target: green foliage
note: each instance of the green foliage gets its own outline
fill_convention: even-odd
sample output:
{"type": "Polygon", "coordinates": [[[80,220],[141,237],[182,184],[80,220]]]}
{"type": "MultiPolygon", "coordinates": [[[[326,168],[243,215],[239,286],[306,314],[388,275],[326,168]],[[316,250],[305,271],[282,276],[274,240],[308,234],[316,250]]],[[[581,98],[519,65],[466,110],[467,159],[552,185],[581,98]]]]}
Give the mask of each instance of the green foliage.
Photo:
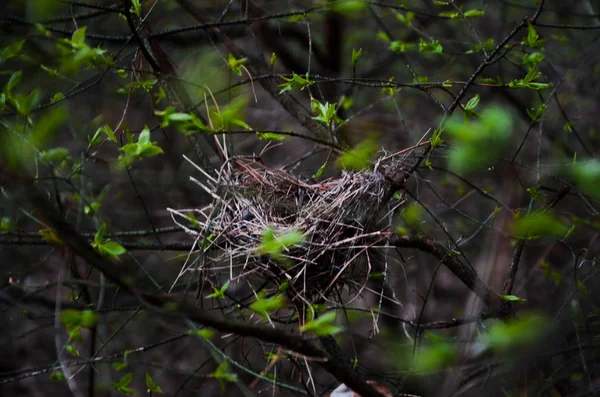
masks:
{"type": "Polygon", "coordinates": [[[341,123],[342,121],[337,114],[337,103],[329,104],[328,102],[323,104],[316,99],[317,98],[311,97],[311,107],[313,112],[317,114],[317,116],[312,118],[323,123],[329,128],[333,122],[337,123],[341,123]]]}
{"type": "Polygon", "coordinates": [[[261,140],[274,141],[282,141],[288,138],[286,137],[288,136],[281,134],[267,132],[256,132],[256,136],[261,140]]]}
{"type": "Polygon", "coordinates": [[[141,15],[142,7],[140,0],[131,0],[132,5],[132,9],[131,11],[135,13],[138,17],[141,15]]]}
{"type": "Polygon", "coordinates": [[[437,40],[426,41],[421,36],[419,44],[419,52],[422,52],[436,54],[442,54],[443,52],[443,48],[439,41],[437,40]]]}
{"type": "Polygon", "coordinates": [[[117,92],[121,94],[127,95],[131,91],[137,89],[141,89],[149,93],[158,82],[158,79],[148,79],[150,80],[137,81],[130,83],[126,84],[124,87],[120,88],[117,92]]]}
{"type": "Polygon", "coordinates": [[[584,193],[596,199],[600,199],[600,161],[596,160],[591,160],[589,161],[581,162],[572,167],[571,172],[571,176],[578,188],[584,193]]]}
{"type": "Polygon", "coordinates": [[[539,35],[532,24],[528,22],[528,27],[527,36],[522,40],[521,44],[527,47],[534,48],[543,49],[543,44],[545,43],[545,39],[540,39],[539,35]]]}
{"type": "Polygon", "coordinates": [[[483,52],[483,50],[490,51],[494,49],[495,47],[495,42],[493,38],[489,38],[489,39],[483,42],[483,47],[480,45],[475,45],[474,49],[472,50],[468,50],[467,49],[466,54],[471,54],[476,52],[479,53],[483,52]]]}
{"type": "Polygon", "coordinates": [[[80,326],[84,328],[91,328],[95,327],[98,321],[98,316],[96,312],[89,310],[83,310],[83,311],[72,309],[66,309],[61,312],[60,320],[62,324],[66,326],[80,326]]]}
{"type": "Polygon", "coordinates": [[[265,298],[259,295],[255,302],[250,305],[250,309],[256,313],[264,317],[268,317],[271,313],[282,308],[287,307],[288,303],[283,294],[280,293],[269,298],[265,298]]]}
{"type": "Polygon", "coordinates": [[[25,40],[21,40],[13,43],[5,47],[0,50],[0,65],[11,59],[19,56],[22,50],[25,40]]]}
{"type": "Polygon", "coordinates": [[[396,228],[396,233],[402,236],[415,235],[420,235],[424,233],[425,213],[424,209],[418,203],[410,203],[401,210],[399,216],[401,223],[401,225],[396,228]]]}
{"type": "Polygon", "coordinates": [[[190,135],[201,132],[211,132],[211,129],[204,124],[195,114],[189,113],[177,112],[175,108],[170,106],[161,111],[155,111],[155,115],[157,115],[161,121],[161,127],[163,128],[171,126],[186,135],[190,135]]]}
{"type": "Polygon", "coordinates": [[[104,239],[104,235],[106,230],[106,225],[102,223],[102,225],[97,232],[94,237],[94,241],[91,246],[96,249],[102,256],[106,256],[118,260],[118,257],[126,252],[125,248],[121,245],[108,239],[104,239]]]}
{"type": "Polygon", "coordinates": [[[239,60],[234,57],[233,54],[229,53],[228,62],[228,67],[235,73],[239,76],[243,75],[242,74],[242,66],[247,62],[247,58],[246,57],[239,59],[239,60]]]}
{"type": "Polygon", "coordinates": [[[248,102],[248,98],[245,96],[238,96],[229,102],[224,108],[219,111],[215,111],[211,112],[213,131],[222,131],[229,128],[232,125],[236,125],[247,130],[251,130],[251,127],[243,121],[243,114],[248,102]]]}
{"type": "Polygon", "coordinates": [[[450,152],[449,163],[450,169],[459,174],[474,171],[483,170],[494,162],[494,158],[503,153],[509,142],[512,131],[512,116],[506,111],[501,108],[488,108],[483,111],[479,120],[475,122],[459,122],[455,116],[449,120],[445,128],[447,132],[452,138],[453,147],[450,152]]]}
{"type": "Polygon", "coordinates": [[[227,280],[225,284],[220,288],[218,288],[213,285],[212,284],[212,288],[214,292],[204,297],[207,299],[213,298],[218,299],[224,298],[224,295],[230,283],[230,280],[227,280]]]}
{"type": "Polygon", "coordinates": [[[456,362],[458,354],[454,345],[438,337],[433,336],[433,334],[428,334],[428,338],[433,340],[422,345],[419,349],[417,356],[415,357],[414,370],[418,372],[425,372],[425,373],[439,370],[451,366],[456,362]]]}
{"type": "Polygon", "coordinates": [[[359,50],[353,49],[352,52],[352,56],[351,61],[352,59],[352,65],[353,69],[355,69],[361,57],[362,53],[362,48],[358,49],[359,50]]]}
{"type": "Polygon", "coordinates": [[[73,73],[78,71],[82,66],[95,67],[106,67],[114,65],[113,61],[105,55],[106,51],[99,48],[90,48],[85,42],[87,26],[83,26],[75,31],[72,35],[70,39],[66,38],[62,39],[57,42],[57,48],[60,54],[67,58],[61,64],[63,73],[73,73]]]}
{"type": "Polygon", "coordinates": [[[542,73],[535,68],[530,68],[526,76],[522,79],[516,79],[510,82],[508,85],[509,88],[514,88],[518,89],[522,88],[526,88],[534,90],[540,90],[552,87],[554,85],[550,83],[543,83],[534,81],[542,76],[542,73]]]}
{"type": "Polygon", "coordinates": [[[335,321],[337,316],[337,312],[331,311],[320,316],[315,320],[307,322],[300,329],[301,332],[310,332],[318,336],[334,335],[343,331],[342,328],[335,325],[335,321]]]}
{"type": "Polygon", "coordinates": [[[189,335],[198,337],[200,338],[209,340],[214,336],[215,332],[213,329],[209,328],[198,329],[189,331],[189,335]]]}
{"type": "Polygon", "coordinates": [[[456,12],[443,12],[439,13],[440,16],[448,18],[453,19],[463,18],[464,14],[464,18],[478,18],[484,16],[485,14],[486,13],[482,10],[472,9],[473,10],[468,10],[464,12],[462,16],[461,13],[454,11],[456,12]]]}
{"type": "Polygon", "coordinates": [[[159,393],[163,393],[163,392],[162,388],[155,383],[149,372],[146,372],[145,376],[145,380],[148,394],[149,393],[154,393],[152,392],[159,393]]]}
{"type": "Polygon", "coordinates": [[[534,345],[542,335],[544,331],[548,326],[548,321],[545,317],[535,314],[530,314],[526,315],[522,315],[518,318],[509,320],[505,322],[497,321],[492,324],[489,328],[489,332],[481,336],[483,340],[492,350],[508,354],[509,355],[516,350],[534,345]]]}
{"type": "Polygon", "coordinates": [[[337,163],[342,169],[349,170],[360,170],[368,168],[378,149],[378,142],[374,139],[369,138],[359,143],[355,148],[342,154],[338,159],[337,163]]]}
{"type": "Polygon", "coordinates": [[[391,41],[389,47],[390,50],[396,53],[402,53],[409,52],[414,50],[418,47],[415,43],[411,43],[398,41],[391,41]]]}
{"type": "Polygon", "coordinates": [[[237,374],[227,372],[228,366],[228,361],[223,361],[217,368],[214,372],[210,374],[210,378],[211,377],[219,381],[222,391],[224,391],[227,383],[235,383],[239,380],[237,374]]]}
{"type": "Polygon", "coordinates": [[[416,14],[411,11],[407,11],[409,12],[402,13],[398,12],[394,12],[395,15],[398,20],[407,26],[412,26],[412,21],[413,21],[416,14]]]}
{"type": "MultiPolygon", "coordinates": [[[[18,71],[13,73],[4,87],[1,94],[2,98],[0,105],[0,109],[5,109],[7,105],[16,111],[20,115],[18,116],[27,117],[30,124],[33,124],[29,116],[33,108],[38,104],[40,97],[40,91],[37,89],[31,90],[31,92],[27,94],[23,94],[15,92],[15,88],[19,85],[22,79],[22,71],[18,71]]],[[[58,113],[51,112],[48,114],[56,114],[58,113]]]]}
{"type": "Polygon", "coordinates": [[[366,9],[367,5],[366,1],[362,0],[340,0],[332,3],[331,7],[334,11],[344,15],[349,18],[361,17],[363,11],[366,9]]]}
{"type": "Polygon", "coordinates": [[[129,385],[132,381],[133,377],[131,373],[127,373],[117,382],[111,382],[112,387],[113,385],[114,390],[124,394],[127,395],[136,395],[136,391],[129,387],[128,388],[129,385]]]}
{"type": "Polygon", "coordinates": [[[43,240],[53,245],[63,245],[63,243],[52,228],[46,228],[39,231],[39,232],[43,240]]]}
{"type": "Polygon", "coordinates": [[[501,299],[507,302],[516,303],[525,303],[526,301],[526,299],[520,298],[514,295],[501,295],[501,299]]]}
{"type": "Polygon", "coordinates": [[[128,166],[136,160],[141,160],[147,157],[151,157],[163,153],[162,149],[156,145],[156,142],[151,142],[150,137],[150,131],[146,125],[138,137],[138,142],[130,142],[119,149],[125,154],[119,157],[119,161],[121,165],[128,166]]]}
{"type": "Polygon", "coordinates": [[[549,212],[543,212],[516,219],[513,223],[512,228],[512,233],[519,236],[522,238],[529,238],[531,239],[546,236],[552,237],[560,239],[564,238],[569,230],[569,227],[564,223],[550,214],[549,212]]]}
{"type": "Polygon", "coordinates": [[[545,113],[547,106],[546,104],[541,104],[537,109],[533,108],[529,109],[526,109],[527,114],[528,114],[532,121],[532,123],[535,123],[540,121],[545,113]]]}
{"type": "Polygon", "coordinates": [[[300,89],[301,91],[315,83],[309,80],[307,72],[305,79],[293,72],[291,78],[280,77],[286,82],[278,86],[282,88],[279,94],[281,94],[287,91],[290,91],[294,89],[300,89]]]}
{"type": "Polygon", "coordinates": [[[41,159],[42,161],[51,162],[59,162],[67,158],[69,154],[68,149],[60,147],[58,148],[50,149],[42,152],[41,155],[41,159]]]}
{"type": "Polygon", "coordinates": [[[258,246],[257,251],[260,255],[266,255],[281,263],[289,266],[291,263],[290,259],[282,253],[289,250],[289,248],[302,244],[306,238],[302,233],[296,230],[290,230],[277,236],[274,229],[268,226],[263,233],[260,245],[258,246]]]}

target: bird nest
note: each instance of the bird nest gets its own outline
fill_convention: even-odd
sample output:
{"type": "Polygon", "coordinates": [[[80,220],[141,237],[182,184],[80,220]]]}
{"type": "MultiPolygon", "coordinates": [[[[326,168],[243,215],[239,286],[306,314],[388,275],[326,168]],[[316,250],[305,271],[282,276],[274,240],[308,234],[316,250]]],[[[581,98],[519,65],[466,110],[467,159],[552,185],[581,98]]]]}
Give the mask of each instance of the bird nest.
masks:
{"type": "Polygon", "coordinates": [[[180,275],[191,270],[228,270],[230,280],[255,276],[284,290],[292,302],[314,302],[326,298],[336,284],[365,286],[371,267],[371,249],[384,246],[389,233],[378,230],[376,226],[384,208],[394,192],[399,188],[398,181],[389,175],[396,175],[398,166],[391,172],[392,166],[383,166],[379,169],[344,173],[339,177],[317,182],[302,180],[283,170],[271,170],[258,160],[237,158],[227,162],[215,178],[196,167],[207,178],[203,182],[190,178],[213,198],[212,203],[200,209],[180,210],[169,209],[175,222],[189,234],[195,237],[196,245],[180,275]]]}

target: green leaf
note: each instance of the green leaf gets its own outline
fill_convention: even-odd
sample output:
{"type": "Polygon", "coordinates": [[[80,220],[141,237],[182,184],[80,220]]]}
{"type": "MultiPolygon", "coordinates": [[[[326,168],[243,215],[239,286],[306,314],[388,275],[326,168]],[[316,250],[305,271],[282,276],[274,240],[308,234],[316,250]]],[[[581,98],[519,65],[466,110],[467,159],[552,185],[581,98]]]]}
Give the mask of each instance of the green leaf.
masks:
{"type": "Polygon", "coordinates": [[[433,40],[429,42],[426,41],[422,38],[420,38],[419,48],[419,52],[423,52],[437,54],[442,54],[443,50],[443,48],[441,44],[437,40],[433,40]]]}
{"type": "Polygon", "coordinates": [[[465,12],[464,11],[464,16],[467,18],[476,18],[481,17],[485,15],[485,12],[482,10],[473,9],[465,12]]]}
{"type": "Polygon", "coordinates": [[[13,43],[3,48],[0,52],[0,65],[9,60],[18,56],[22,50],[25,40],[21,40],[13,43]]]}
{"type": "Polygon", "coordinates": [[[359,50],[353,49],[352,52],[352,67],[355,68],[356,68],[357,64],[361,57],[362,53],[362,48],[358,49],[359,50]]]}
{"type": "Polygon", "coordinates": [[[479,94],[477,94],[469,100],[465,106],[465,109],[468,110],[474,110],[478,105],[480,101],[480,97],[479,94]]]}
{"type": "Polygon", "coordinates": [[[212,286],[214,293],[205,296],[206,299],[210,299],[213,298],[218,299],[223,298],[226,291],[230,283],[230,280],[226,280],[228,281],[219,289],[214,286],[215,285],[212,286]]]}
{"type": "Polygon", "coordinates": [[[68,327],[73,327],[77,326],[85,328],[91,328],[95,327],[98,321],[98,314],[91,310],[84,310],[82,311],[74,309],[66,309],[61,312],[60,320],[62,324],[68,327]]]}
{"type": "Polygon", "coordinates": [[[83,26],[75,31],[72,35],[71,40],[71,44],[75,47],[80,47],[84,46],[85,42],[85,38],[86,34],[87,26],[83,26]]]}
{"type": "Polygon", "coordinates": [[[367,6],[367,3],[363,0],[340,0],[332,3],[331,7],[334,11],[344,15],[349,18],[360,17],[367,6]]]}
{"type": "Polygon", "coordinates": [[[75,357],[79,357],[80,355],[79,351],[78,350],[75,346],[69,344],[65,346],[65,348],[71,355],[75,357]]]}
{"type": "Polygon", "coordinates": [[[214,336],[215,332],[213,329],[207,328],[202,328],[204,329],[196,330],[192,330],[188,333],[192,336],[200,337],[200,338],[209,340],[214,336]]]}
{"type": "Polygon", "coordinates": [[[118,260],[118,257],[126,252],[125,248],[121,245],[108,239],[104,240],[104,234],[107,226],[103,223],[97,232],[94,238],[94,242],[92,243],[92,247],[94,248],[103,256],[113,257],[114,259],[118,260]]]}
{"type": "Polygon", "coordinates": [[[131,373],[127,373],[118,381],[120,382],[111,382],[111,384],[115,390],[124,394],[129,395],[136,395],[136,391],[128,387],[131,382],[133,378],[132,374],[131,373]]]}
{"type": "Polygon", "coordinates": [[[323,122],[326,126],[330,126],[332,122],[338,123],[342,123],[342,120],[338,117],[337,112],[337,103],[329,104],[327,101],[324,105],[315,98],[311,97],[311,103],[312,111],[318,114],[312,119],[323,122]]]}
{"type": "Polygon", "coordinates": [[[403,53],[411,51],[415,49],[416,49],[416,45],[417,44],[398,41],[391,41],[389,47],[390,50],[396,53],[403,53]]]}
{"type": "Polygon", "coordinates": [[[219,381],[222,391],[224,391],[227,383],[236,383],[238,380],[237,374],[227,372],[228,366],[228,361],[223,361],[217,368],[214,372],[210,374],[210,378],[211,377],[219,381]]]}
{"type": "Polygon", "coordinates": [[[302,78],[302,77],[293,72],[292,73],[292,78],[280,77],[286,82],[278,86],[282,88],[279,94],[281,94],[287,91],[290,91],[294,89],[300,89],[301,91],[315,83],[309,80],[307,72],[306,78],[302,78]]]}
{"type": "Polygon", "coordinates": [[[497,321],[489,327],[488,333],[482,335],[483,340],[495,351],[504,352],[509,355],[514,353],[515,349],[525,348],[534,344],[538,341],[544,331],[548,329],[548,322],[544,317],[534,314],[532,315],[523,315],[517,319],[509,320],[506,322],[497,321]]]}
{"type": "Polygon", "coordinates": [[[141,15],[142,7],[140,1],[141,0],[131,0],[131,1],[133,8],[134,13],[139,17],[141,15]]]}
{"type": "Polygon", "coordinates": [[[51,99],[50,101],[51,103],[55,103],[64,99],[66,97],[61,92],[57,92],[51,99]]]}
{"type": "Polygon", "coordinates": [[[373,159],[377,152],[378,148],[378,144],[376,140],[370,138],[361,142],[353,149],[341,155],[338,159],[338,165],[347,170],[360,170],[368,168],[372,159],[373,159]]]}
{"type": "Polygon", "coordinates": [[[63,245],[63,243],[52,228],[47,228],[39,231],[40,234],[43,240],[53,245],[63,245]]]}
{"type": "Polygon", "coordinates": [[[257,252],[261,255],[265,255],[269,256],[275,260],[286,265],[291,265],[290,260],[282,253],[285,251],[289,251],[289,248],[302,244],[306,238],[302,233],[296,230],[290,230],[280,235],[275,235],[275,232],[273,228],[269,227],[263,233],[260,245],[257,248],[257,252]]]}
{"type": "Polygon", "coordinates": [[[305,323],[305,325],[300,328],[300,332],[310,332],[318,336],[334,335],[343,331],[341,327],[336,326],[334,323],[337,316],[336,312],[330,311],[320,316],[315,320],[305,323]]]}
{"type": "Polygon", "coordinates": [[[61,371],[53,371],[50,376],[50,380],[54,381],[58,381],[60,382],[65,381],[66,378],[63,372],[61,371]]]}
{"type": "MultiPolygon", "coordinates": [[[[419,349],[418,354],[415,359],[414,371],[428,373],[452,366],[456,361],[458,357],[457,351],[454,345],[445,341],[441,338],[437,338],[432,342],[423,344],[419,349]]],[[[434,335],[431,334],[427,334],[430,338],[434,335]]]]}
{"type": "Polygon", "coordinates": [[[240,59],[236,59],[233,55],[232,53],[229,53],[228,61],[228,65],[231,70],[239,76],[243,75],[242,74],[242,65],[243,65],[247,62],[247,58],[245,57],[240,59]]]}
{"type": "Polygon", "coordinates": [[[161,387],[155,384],[155,383],[149,372],[146,372],[145,377],[146,384],[148,393],[156,392],[157,393],[163,393],[163,391],[161,387]]]}
{"type": "Polygon", "coordinates": [[[589,160],[591,161],[580,162],[571,168],[571,176],[575,181],[576,186],[584,193],[596,199],[600,199],[600,161],[596,160],[589,160]]]}
{"type": "Polygon", "coordinates": [[[528,300],[521,298],[520,298],[514,295],[501,295],[501,299],[507,302],[518,303],[524,303],[528,300]]]}
{"type": "Polygon", "coordinates": [[[288,302],[285,298],[283,294],[280,293],[270,298],[264,298],[260,296],[257,299],[257,300],[250,305],[250,309],[256,313],[264,317],[268,317],[271,313],[287,306],[288,302]]]}
{"type": "Polygon", "coordinates": [[[502,154],[508,145],[512,132],[512,115],[502,108],[487,108],[481,113],[480,117],[476,122],[470,121],[462,121],[457,117],[451,118],[446,125],[445,129],[451,138],[450,144],[453,144],[448,161],[450,169],[458,173],[463,173],[483,170],[493,164],[496,158],[502,154]]]}
{"type": "Polygon", "coordinates": [[[543,236],[553,237],[559,239],[564,238],[569,229],[567,225],[547,212],[543,212],[518,219],[513,222],[512,229],[513,234],[515,234],[523,238],[537,238],[543,236]]]}
{"type": "Polygon", "coordinates": [[[262,140],[273,141],[282,141],[288,138],[286,137],[288,136],[281,134],[265,132],[256,132],[256,136],[260,139],[262,140]]]}
{"type": "Polygon", "coordinates": [[[42,161],[51,162],[57,162],[61,161],[67,157],[69,153],[68,149],[60,147],[61,148],[56,148],[45,151],[42,152],[41,157],[42,161]]]}
{"type": "Polygon", "coordinates": [[[163,153],[162,149],[156,145],[156,142],[151,142],[150,137],[150,131],[146,125],[138,137],[138,142],[127,144],[120,148],[121,152],[125,153],[125,158],[134,158],[138,160],[148,157],[154,156],[163,153]]]}
{"type": "Polygon", "coordinates": [[[317,180],[321,178],[328,164],[327,160],[326,162],[323,163],[319,169],[315,174],[313,177],[313,179],[317,180]]]}

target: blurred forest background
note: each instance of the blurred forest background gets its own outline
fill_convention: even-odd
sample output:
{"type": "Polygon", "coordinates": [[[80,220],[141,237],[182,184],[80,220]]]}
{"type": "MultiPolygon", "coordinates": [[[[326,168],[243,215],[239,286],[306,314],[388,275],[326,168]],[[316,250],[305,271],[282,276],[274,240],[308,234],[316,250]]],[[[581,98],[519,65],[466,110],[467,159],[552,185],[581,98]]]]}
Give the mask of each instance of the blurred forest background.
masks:
{"type": "Polygon", "coordinates": [[[6,396],[104,396],[161,394],[179,396],[342,396],[343,384],[363,396],[580,396],[600,394],[600,313],[596,261],[600,251],[600,177],[598,116],[600,91],[600,3],[594,0],[459,1],[277,0],[5,0],[0,9],[0,394],[6,396]]]}

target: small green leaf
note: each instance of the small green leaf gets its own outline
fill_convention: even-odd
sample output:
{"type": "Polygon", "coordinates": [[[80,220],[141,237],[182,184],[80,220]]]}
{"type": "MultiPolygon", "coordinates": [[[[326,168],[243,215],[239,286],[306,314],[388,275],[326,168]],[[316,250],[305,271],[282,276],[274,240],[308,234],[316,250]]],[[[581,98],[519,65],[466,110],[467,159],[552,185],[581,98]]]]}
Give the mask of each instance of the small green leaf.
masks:
{"type": "Polygon", "coordinates": [[[315,83],[309,80],[307,72],[306,79],[300,76],[293,72],[292,73],[292,78],[280,77],[286,82],[278,86],[282,88],[279,94],[295,89],[300,89],[301,91],[315,83]]]}
{"type": "Polygon", "coordinates": [[[57,92],[51,99],[50,101],[51,103],[55,103],[59,101],[64,99],[66,97],[61,92],[57,92]]]}
{"type": "Polygon", "coordinates": [[[528,300],[521,298],[520,298],[514,295],[501,295],[501,299],[507,302],[518,303],[524,303],[528,300]]]}
{"type": "Polygon", "coordinates": [[[238,380],[237,374],[227,372],[228,366],[228,361],[223,361],[217,368],[214,372],[210,374],[210,378],[211,377],[219,381],[222,391],[224,391],[227,383],[236,383],[238,380]]]}
{"type": "Polygon", "coordinates": [[[20,40],[9,45],[3,48],[0,52],[0,65],[10,59],[14,58],[18,56],[22,50],[25,40],[20,40]]]}
{"type": "Polygon", "coordinates": [[[128,387],[131,382],[133,378],[132,374],[131,373],[127,373],[118,381],[120,382],[111,382],[111,384],[115,390],[124,394],[129,395],[136,395],[136,391],[128,387]]]}
{"type": "Polygon", "coordinates": [[[353,49],[352,52],[352,67],[355,68],[356,68],[357,64],[361,57],[362,53],[362,48],[358,49],[359,50],[353,49]]]}
{"type": "Polygon", "coordinates": [[[250,309],[256,313],[264,317],[268,317],[271,313],[279,309],[286,307],[288,303],[283,294],[278,294],[270,298],[266,298],[260,297],[254,302],[250,305],[250,309]]]}
{"type": "Polygon", "coordinates": [[[315,320],[305,323],[305,325],[300,328],[300,332],[309,332],[313,333],[318,336],[334,335],[343,331],[341,327],[334,325],[337,316],[336,312],[330,311],[320,316],[315,320]]]}
{"type": "Polygon", "coordinates": [[[60,147],[61,148],[56,148],[47,150],[42,152],[41,157],[42,160],[48,162],[57,162],[61,161],[66,158],[69,154],[69,153],[68,149],[60,147]]]}
{"type": "Polygon", "coordinates": [[[196,330],[192,330],[188,333],[192,336],[200,337],[200,338],[209,340],[214,336],[215,332],[213,329],[207,328],[202,328],[204,329],[196,330]]]}
{"type": "Polygon", "coordinates": [[[358,144],[355,148],[341,155],[338,159],[338,165],[347,170],[359,170],[368,168],[378,149],[378,143],[373,139],[366,139],[358,144]]]}
{"type": "Polygon", "coordinates": [[[480,101],[480,97],[479,94],[477,94],[469,100],[465,106],[465,110],[470,111],[474,110],[478,105],[480,101]]]}
{"type": "Polygon", "coordinates": [[[161,387],[155,384],[155,383],[149,372],[146,372],[145,377],[146,384],[147,388],[147,392],[150,393],[156,392],[157,393],[163,393],[163,391],[161,387]]]}
{"type": "Polygon", "coordinates": [[[230,283],[230,280],[226,280],[228,281],[219,289],[217,288],[213,285],[212,287],[214,291],[215,292],[204,297],[207,299],[209,299],[213,298],[218,299],[223,298],[226,291],[230,283]]]}
{"type": "Polygon", "coordinates": [[[256,132],[256,136],[260,139],[262,140],[273,141],[282,141],[288,138],[286,137],[288,136],[281,134],[265,132],[256,132]]]}
{"type": "Polygon", "coordinates": [[[233,55],[233,54],[229,53],[228,64],[229,68],[240,77],[242,74],[242,65],[243,65],[247,62],[247,58],[245,57],[240,59],[236,59],[233,55]]]}
{"type": "Polygon", "coordinates": [[[79,357],[80,355],[79,351],[78,350],[75,346],[69,344],[65,346],[65,348],[71,355],[75,357],[79,357]]]}
{"type": "Polygon", "coordinates": [[[141,14],[142,8],[140,0],[131,0],[131,1],[133,8],[134,13],[139,17],[141,14]]]}

